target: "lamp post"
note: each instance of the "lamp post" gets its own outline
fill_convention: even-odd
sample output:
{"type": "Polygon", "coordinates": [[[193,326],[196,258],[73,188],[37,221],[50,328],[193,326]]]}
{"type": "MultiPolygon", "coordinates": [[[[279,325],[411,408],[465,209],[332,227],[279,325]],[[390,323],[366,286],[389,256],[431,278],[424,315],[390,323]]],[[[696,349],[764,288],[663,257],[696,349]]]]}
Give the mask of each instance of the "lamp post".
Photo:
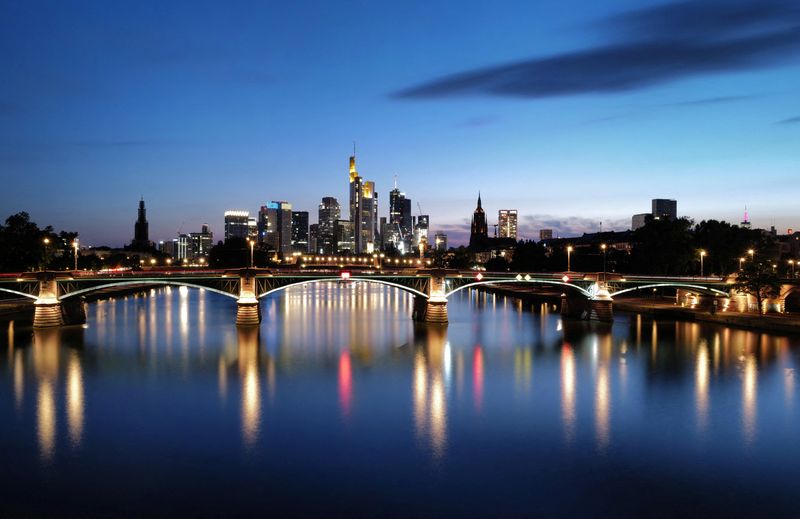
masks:
{"type": "Polygon", "coordinates": [[[754,258],[755,249],[754,251],[754,249],[750,249],[749,248],[748,253],[750,256],[751,262],[754,258]]]}
{"type": "Polygon", "coordinates": [[[794,278],[795,276],[795,261],[790,259],[788,262],[790,266],[791,270],[791,277],[794,278]]]}
{"type": "Polygon", "coordinates": [[[251,269],[254,265],[254,247],[255,241],[248,238],[247,240],[250,246],[250,267],[251,269]]]}
{"type": "Polygon", "coordinates": [[[571,255],[572,250],[573,252],[573,247],[569,244],[567,247],[567,272],[571,272],[570,263],[571,255]]]}
{"type": "Polygon", "coordinates": [[[706,254],[705,250],[701,250],[700,253],[700,277],[703,277],[704,269],[704,258],[706,254]]]}
{"type": "Polygon", "coordinates": [[[45,237],[43,240],[45,251],[44,260],[42,270],[46,270],[48,261],[49,249],[49,245],[50,241],[48,237],[45,237]]]}
{"type": "Polygon", "coordinates": [[[79,242],[77,238],[72,243],[74,250],[74,270],[77,271],[78,269],[78,260],[79,242]]]}
{"type": "Polygon", "coordinates": [[[605,284],[606,278],[606,255],[607,245],[605,244],[601,244],[601,248],[603,255],[603,280],[605,284]]]}
{"type": "Polygon", "coordinates": [[[744,257],[740,257],[739,260],[739,270],[742,270],[742,265],[744,261],[745,258],[744,257]]]}

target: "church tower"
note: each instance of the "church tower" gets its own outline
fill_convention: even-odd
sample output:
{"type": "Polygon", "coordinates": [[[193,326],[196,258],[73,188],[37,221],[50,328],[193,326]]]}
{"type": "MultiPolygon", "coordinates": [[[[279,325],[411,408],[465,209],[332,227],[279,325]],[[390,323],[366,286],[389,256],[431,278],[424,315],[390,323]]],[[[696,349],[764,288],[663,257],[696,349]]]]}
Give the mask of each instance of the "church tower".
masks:
{"type": "Polygon", "coordinates": [[[471,228],[469,248],[475,250],[480,250],[486,245],[488,237],[488,228],[485,211],[482,208],[481,198],[479,193],[477,202],[477,206],[473,214],[471,228]]]}

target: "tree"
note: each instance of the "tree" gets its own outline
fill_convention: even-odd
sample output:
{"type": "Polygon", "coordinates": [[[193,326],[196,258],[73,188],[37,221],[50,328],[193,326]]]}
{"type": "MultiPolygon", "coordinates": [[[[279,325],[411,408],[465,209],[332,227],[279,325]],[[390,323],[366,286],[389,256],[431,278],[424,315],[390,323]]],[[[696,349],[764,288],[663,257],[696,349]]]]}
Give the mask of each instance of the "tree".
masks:
{"type": "Polygon", "coordinates": [[[758,263],[751,261],[743,266],[742,270],[739,271],[734,288],[739,291],[755,297],[758,307],[759,314],[763,314],[763,302],[768,299],[773,297],[777,297],[780,293],[781,282],[777,274],[770,265],[763,263],[758,263]]]}
{"type": "Polygon", "coordinates": [[[678,275],[690,273],[695,270],[695,246],[690,230],[692,223],[691,219],[683,218],[674,220],[654,218],[650,217],[644,226],[636,230],[634,234],[635,245],[632,252],[631,267],[635,272],[663,275],[678,275]]]}

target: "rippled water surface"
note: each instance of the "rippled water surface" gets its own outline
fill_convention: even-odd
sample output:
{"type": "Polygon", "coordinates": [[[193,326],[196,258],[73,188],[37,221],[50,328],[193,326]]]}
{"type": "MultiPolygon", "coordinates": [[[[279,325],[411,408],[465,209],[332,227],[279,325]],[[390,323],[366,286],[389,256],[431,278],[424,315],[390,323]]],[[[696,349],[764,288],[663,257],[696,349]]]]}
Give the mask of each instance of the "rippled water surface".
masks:
{"type": "Polygon", "coordinates": [[[38,331],[18,322],[0,322],[0,506],[8,515],[196,515],[293,513],[387,515],[572,515],[631,514],[796,515],[800,509],[800,396],[797,380],[799,339],[694,323],[658,321],[634,315],[618,315],[612,327],[564,321],[546,305],[526,307],[512,299],[475,292],[463,293],[449,304],[450,324],[446,328],[419,326],[410,321],[411,299],[395,289],[365,285],[313,284],[285,291],[262,302],[264,320],[259,329],[236,329],[234,300],[206,291],[168,288],[89,304],[87,326],[38,331]]]}

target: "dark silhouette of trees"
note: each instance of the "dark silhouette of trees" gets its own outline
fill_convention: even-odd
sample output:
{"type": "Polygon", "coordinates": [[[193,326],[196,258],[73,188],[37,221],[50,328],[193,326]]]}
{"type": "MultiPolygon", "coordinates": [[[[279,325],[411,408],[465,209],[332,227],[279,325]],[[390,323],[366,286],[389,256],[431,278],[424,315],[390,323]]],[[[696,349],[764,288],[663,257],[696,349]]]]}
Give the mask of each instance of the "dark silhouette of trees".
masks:
{"type": "Polygon", "coordinates": [[[649,218],[645,225],[634,232],[634,245],[631,258],[631,268],[632,272],[660,275],[682,275],[693,274],[695,269],[695,253],[696,249],[691,232],[692,221],[686,217],[673,220],[649,218]]]}

